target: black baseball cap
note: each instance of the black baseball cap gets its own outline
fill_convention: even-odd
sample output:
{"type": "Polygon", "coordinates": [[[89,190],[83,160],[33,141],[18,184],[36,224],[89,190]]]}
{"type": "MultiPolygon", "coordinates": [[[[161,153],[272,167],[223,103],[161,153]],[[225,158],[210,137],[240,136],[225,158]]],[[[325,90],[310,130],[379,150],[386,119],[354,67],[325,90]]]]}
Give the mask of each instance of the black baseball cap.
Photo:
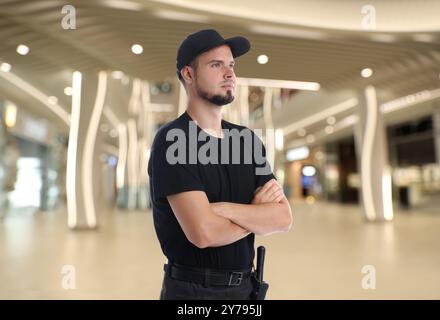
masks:
{"type": "Polygon", "coordinates": [[[189,35],[185,38],[178,49],[176,65],[177,69],[177,76],[181,78],[180,72],[183,67],[191,63],[192,60],[199,55],[214,48],[225,44],[230,47],[233,57],[238,57],[246,53],[250,50],[250,42],[244,37],[240,36],[224,39],[216,30],[210,29],[204,29],[189,35]]]}

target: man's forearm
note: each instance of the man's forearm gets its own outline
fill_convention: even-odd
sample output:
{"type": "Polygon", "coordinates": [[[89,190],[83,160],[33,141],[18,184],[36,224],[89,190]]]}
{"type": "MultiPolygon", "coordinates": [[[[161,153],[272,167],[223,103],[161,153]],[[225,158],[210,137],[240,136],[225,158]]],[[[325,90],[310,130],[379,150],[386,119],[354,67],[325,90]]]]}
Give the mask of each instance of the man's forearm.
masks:
{"type": "Polygon", "coordinates": [[[287,200],[282,203],[243,204],[224,202],[220,202],[211,204],[214,211],[217,214],[228,219],[242,227],[258,235],[266,235],[277,232],[283,232],[289,230],[292,220],[290,207],[287,200]]]}
{"type": "Polygon", "coordinates": [[[211,221],[211,226],[209,227],[210,233],[207,237],[209,239],[206,247],[217,247],[227,245],[235,242],[245,237],[251,233],[251,232],[230,220],[226,218],[221,216],[216,215],[211,221]]]}

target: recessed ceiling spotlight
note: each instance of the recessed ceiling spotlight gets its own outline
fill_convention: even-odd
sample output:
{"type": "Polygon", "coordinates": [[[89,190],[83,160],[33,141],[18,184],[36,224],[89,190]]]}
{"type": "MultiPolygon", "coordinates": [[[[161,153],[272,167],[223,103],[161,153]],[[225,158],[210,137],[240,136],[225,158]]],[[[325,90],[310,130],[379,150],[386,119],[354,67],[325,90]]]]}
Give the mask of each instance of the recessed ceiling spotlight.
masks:
{"type": "Polygon", "coordinates": [[[18,54],[22,55],[26,55],[28,54],[30,50],[28,46],[21,44],[19,45],[18,45],[16,50],[18,54]]]}
{"type": "Polygon", "coordinates": [[[132,45],[131,49],[133,53],[137,55],[142,54],[143,50],[143,47],[142,46],[138,44],[133,44],[135,45],[132,45]]]}

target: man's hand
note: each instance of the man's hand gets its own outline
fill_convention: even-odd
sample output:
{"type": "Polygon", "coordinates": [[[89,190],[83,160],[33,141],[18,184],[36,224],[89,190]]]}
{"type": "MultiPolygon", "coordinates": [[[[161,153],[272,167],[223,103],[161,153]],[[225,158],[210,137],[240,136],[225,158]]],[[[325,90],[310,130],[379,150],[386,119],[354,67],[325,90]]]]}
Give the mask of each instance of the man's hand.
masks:
{"type": "Polygon", "coordinates": [[[292,212],[288,201],[283,192],[282,188],[274,178],[256,190],[251,204],[244,204],[225,202],[210,203],[212,211],[216,214],[229,220],[247,230],[258,235],[264,236],[278,232],[285,232],[291,229],[292,223],[292,212]]]}
{"type": "Polygon", "coordinates": [[[251,203],[253,204],[272,203],[279,203],[284,201],[282,200],[287,200],[284,194],[283,189],[275,179],[271,179],[271,180],[264,184],[263,186],[256,189],[254,195],[253,199],[251,203]]]}

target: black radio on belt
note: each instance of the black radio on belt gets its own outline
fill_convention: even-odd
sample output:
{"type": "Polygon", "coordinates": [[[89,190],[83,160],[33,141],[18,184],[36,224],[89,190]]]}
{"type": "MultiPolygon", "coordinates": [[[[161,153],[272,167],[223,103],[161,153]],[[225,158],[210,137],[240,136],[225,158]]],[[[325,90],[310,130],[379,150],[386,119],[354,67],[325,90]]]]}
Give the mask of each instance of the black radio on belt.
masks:
{"type": "Polygon", "coordinates": [[[269,286],[263,279],[264,264],[265,256],[265,247],[260,245],[257,249],[257,261],[256,270],[252,277],[253,287],[251,298],[254,300],[264,300],[269,286]]]}

